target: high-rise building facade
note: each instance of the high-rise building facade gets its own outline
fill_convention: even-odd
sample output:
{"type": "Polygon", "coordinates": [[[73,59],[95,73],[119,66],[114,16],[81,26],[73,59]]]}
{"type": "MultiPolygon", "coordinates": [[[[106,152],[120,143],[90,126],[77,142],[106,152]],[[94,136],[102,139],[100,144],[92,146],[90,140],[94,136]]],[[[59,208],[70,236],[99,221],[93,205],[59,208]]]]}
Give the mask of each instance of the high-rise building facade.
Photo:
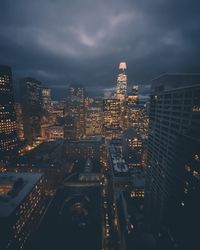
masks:
{"type": "Polygon", "coordinates": [[[115,93],[115,98],[119,100],[120,102],[120,127],[123,129],[121,130],[126,130],[128,127],[128,111],[126,103],[127,99],[127,76],[126,71],[127,67],[126,62],[121,62],[119,65],[119,74],[117,78],[117,85],[115,93]]]}
{"type": "Polygon", "coordinates": [[[41,82],[40,82],[35,79],[31,78],[24,78],[20,83],[20,91],[21,97],[22,111],[24,126],[24,135],[25,139],[29,145],[33,145],[35,139],[40,136],[41,130],[41,123],[42,105],[41,86],[41,82]]]}
{"type": "Polygon", "coordinates": [[[73,141],[78,139],[77,130],[78,132],[77,127],[77,120],[75,116],[70,115],[66,115],[65,118],[64,133],[64,137],[66,141],[73,141]]]}
{"type": "Polygon", "coordinates": [[[129,106],[128,104],[127,108],[128,112],[127,111],[128,121],[128,127],[132,127],[133,128],[141,135],[143,139],[146,139],[148,136],[148,130],[149,118],[147,112],[147,103],[143,103],[139,101],[139,103],[129,106]]]}
{"type": "Polygon", "coordinates": [[[85,97],[85,90],[83,86],[82,85],[74,84],[70,84],[68,90],[69,99],[73,102],[74,101],[80,102],[84,101],[85,97]]]}
{"type": "Polygon", "coordinates": [[[46,132],[45,135],[46,133],[46,138],[48,141],[52,141],[62,139],[64,139],[64,128],[61,126],[50,126],[52,127],[48,127],[45,132],[46,132]]]}
{"type": "Polygon", "coordinates": [[[41,92],[42,102],[42,106],[43,110],[48,111],[50,111],[51,107],[51,89],[47,87],[41,87],[41,92]]]}
{"type": "Polygon", "coordinates": [[[85,126],[85,134],[89,136],[96,135],[100,135],[102,131],[102,109],[99,107],[88,107],[86,111],[85,126]]]}
{"type": "Polygon", "coordinates": [[[22,112],[22,108],[20,103],[15,103],[14,107],[15,107],[16,116],[17,124],[17,136],[20,141],[23,141],[24,139],[24,134],[23,119],[22,112]]]}
{"type": "MultiPolygon", "coordinates": [[[[199,212],[200,210],[200,204],[199,200],[200,194],[200,135],[192,135],[191,133],[187,133],[184,135],[179,136],[178,144],[177,161],[177,167],[176,174],[178,178],[173,189],[177,190],[175,194],[177,196],[171,201],[172,203],[171,209],[168,213],[172,216],[169,221],[169,226],[171,233],[175,239],[185,247],[182,249],[195,249],[199,244],[199,230],[198,230],[200,218],[199,212]]],[[[200,117],[199,113],[194,112],[192,116],[199,121],[200,117]]],[[[197,122],[194,119],[193,122],[197,122]]]]}
{"type": "Polygon", "coordinates": [[[121,109],[120,100],[119,100],[115,98],[110,98],[108,99],[104,99],[103,102],[103,134],[105,137],[110,139],[114,137],[118,137],[119,136],[121,132],[120,121],[121,109]]]}
{"type": "Polygon", "coordinates": [[[68,99],[66,103],[65,114],[65,116],[71,116],[76,124],[76,134],[77,140],[85,135],[85,90],[83,86],[74,84],[71,84],[68,89],[68,99]]]}
{"type": "Polygon", "coordinates": [[[137,103],[138,105],[139,97],[139,86],[137,85],[133,85],[131,92],[128,92],[126,99],[126,106],[130,108],[133,108],[137,103]]]}
{"type": "MultiPolygon", "coordinates": [[[[161,86],[157,85],[155,91],[151,94],[150,117],[147,168],[145,196],[145,202],[147,225],[155,232],[161,232],[164,228],[173,232],[172,227],[174,219],[179,215],[182,221],[186,221],[186,219],[181,211],[185,209],[186,205],[186,201],[181,193],[188,197],[187,205],[191,208],[191,204],[198,203],[197,198],[199,193],[200,177],[200,170],[198,166],[199,153],[200,125],[200,84],[200,78],[196,80],[196,84],[190,86],[173,88],[173,82],[171,77],[170,88],[169,85],[161,86]],[[180,210],[176,210],[178,205],[180,210]],[[167,91],[163,88],[167,87],[167,91]]],[[[180,86],[183,78],[176,75],[175,85],[179,80],[180,86]]],[[[187,228],[188,234],[192,235],[196,228],[187,228]]],[[[199,218],[199,213],[195,213],[196,218],[199,218]]],[[[162,75],[161,83],[165,80],[162,75]]],[[[185,216],[192,216],[186,212],[185,216]]],[[[174,236],[178,230],[174,230],[174,236]]],[[[159,78],[155,80],[159,83],[159,78]]],[[[181,240],[184,241],[184,236],[181,240]]],[[[187,80],[189,79],[187,75],[187,80]]]]}
{"type": "Polygon", "coordinates": [[[124,157],[129,168],[130,169],[139,168],[137,167],[142,167],[142,157],[143,149],[142,140],[140,136],[133,128],[129,128],[129,129],[123,132],[122,146],[123,152],[124,157]]]}
{"type": "Polygon", "coordinates": [[[139,86],[137,85],[133,85],[131,92],[127,95],[126,99],[125,110],[123,118],[125,122],[126,127],[124,128],[131,128],[131,127],[135,129],[137,133],[141,134],[140,135],[143,139],[147,139],[148,135],[148,123],[149,121],[147,109],[148,99],[143,99],[139,98],[139,86]]]}
{"type": "Polygon", "coordinates": [[[0,66],[0,160],[2,160],[8,158],[17,151],[17,138],[16,129],[17,131],[16,122],[16,117],[14,107],[14,99],[13,92],[12,75],[11,68],[7,66],[0,66]]]}
{"type": "Polygon", "coordinates": [[[127,93],[127,77],[126,72],[127,66],[125,62],[121,62],[119,65],[119,70],[120,72],[117,79],[116,97],[116,98],[120,100],[120,102],[123,102],[125,100],[127,93]]]}
{"type": "Polygon", "coordinates": [[[41,122],[40,139],[43,140],[47,140],[46,131],[48,128],[49,127],[54,126],[57,121],[56,116],[54,112],[54,106],[51,100],[51,89],[47,87],[42,86],[41,89],[41,122]]]}

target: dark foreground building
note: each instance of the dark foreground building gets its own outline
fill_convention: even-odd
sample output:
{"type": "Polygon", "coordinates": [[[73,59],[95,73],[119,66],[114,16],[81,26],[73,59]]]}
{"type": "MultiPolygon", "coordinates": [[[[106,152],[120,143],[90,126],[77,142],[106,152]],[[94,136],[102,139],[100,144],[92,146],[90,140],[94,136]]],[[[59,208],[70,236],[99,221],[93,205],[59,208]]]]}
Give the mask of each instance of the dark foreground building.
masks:
{"type": "Polygon", "coordinates": [[[5,160],[9,158],[15,154],[17,150],[17,144],[16,123],[16,118],[14,108],[13,86],[12,81],[12,75],[11,68],[7,66],[0,66],[0,161],[5,160]]]}
{"type": "Polygon", "coordinates": [[[0,245],[0,249],[10,249],[15,250],[23,248],[27,240],[33,232],[37,225],[39,219],[42,213],[42,208],[44,204],[43,193],[43,187],[44,179],[42,174],[34,173],[1,173],[0,176],[0,232],[1,238],[0,245]]]}
{"type": "MultiPolygon", "coordinates": [[[[163,86],[158,85],[160,79],[156,79],[156,89],[151,97],[150,122],[148,149],[148,163],[146,180],[145,203],[147,223],[148,227],[158,235],[167,234],[174,246],[177,244],[183,248],[180,249],[196,249],[195,246],[198,240],[195,224],[200,218],[199,213],[200,181],[200,104],[200,78],[190,76],[193,85],[173,88],[173,78],[171,78],[171,88],[167,84],[168,89],[164,90],[163,86]]],[[[176,74],[175,81],[176,86],[178,83],[178,77],[176,74]]],[[[180,86],[183,76],[181,75],[179,81],[180,86]]],[[[165,80],[161,76],[161,83],[165,80]]],[[[188,76],[186,78],[190,83],[188,76]]]]}

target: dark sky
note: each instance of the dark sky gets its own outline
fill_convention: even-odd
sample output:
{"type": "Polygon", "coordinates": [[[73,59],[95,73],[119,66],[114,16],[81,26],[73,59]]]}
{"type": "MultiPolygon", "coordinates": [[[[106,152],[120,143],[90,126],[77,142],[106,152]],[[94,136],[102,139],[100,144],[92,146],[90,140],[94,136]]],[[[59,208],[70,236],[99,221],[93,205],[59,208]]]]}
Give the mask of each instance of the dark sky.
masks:
{"type": "Polygon", "coordinates": [[[6,64],[12,66],[15,82],[19,77],[30,76],[34,77],[62,93],[69,83],[79,83],[85,85],[89,92],[97,94],[106,88],[113,88],[116,84],[117,68],[120,61],[126,61],[128,65],[128,85],[138,82],[145,83],[150,79],[164,72],[200,72],[200,0],[195,0],[0,0],[0,64],[6,64]]]}

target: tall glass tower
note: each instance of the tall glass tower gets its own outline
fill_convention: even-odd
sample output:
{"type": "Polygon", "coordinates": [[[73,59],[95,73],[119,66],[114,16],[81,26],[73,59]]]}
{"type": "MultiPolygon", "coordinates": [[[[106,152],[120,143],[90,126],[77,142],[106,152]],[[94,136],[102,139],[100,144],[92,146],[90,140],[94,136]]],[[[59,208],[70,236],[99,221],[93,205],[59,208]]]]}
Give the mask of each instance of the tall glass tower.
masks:
{"type": "Polygon", "coordinates": [[[127,93],[127,78],[126,71],[127,67],[126,62],[121,62],[119,65],[119,70],[120,72],[117,79],[116,97],[118,99],[122,102],[125,100],[127,93]]]}
{"type": "Polygon", "coordinates": [[[13,87],[12,82],[12,75],[11,68],[7,66],[1,66],[0,64],[0,161],[3,160],[9,159],[17,150],[17,144],[16,123],[16,117],[14,107],[13,87]]]}

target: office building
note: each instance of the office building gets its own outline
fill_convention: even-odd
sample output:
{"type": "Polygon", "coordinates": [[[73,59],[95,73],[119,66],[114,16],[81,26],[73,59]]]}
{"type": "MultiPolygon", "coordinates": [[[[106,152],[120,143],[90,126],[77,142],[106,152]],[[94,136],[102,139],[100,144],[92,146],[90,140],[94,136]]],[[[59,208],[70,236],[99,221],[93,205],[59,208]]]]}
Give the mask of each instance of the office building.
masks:
{"type": "Polygon", "coordinates": [[[133,169],[138,167],[142,167],[142,161],[143,157],[142,156],[143,152],[142,139],[140,135],[132,128],[129,128],[129,129],[123,132],[122,143],[123,154],[129,169],[133,169]]]}
{"type": "Polygon", "coordinates": [[[60,139],[64,139],[64,128],[61,126],[51,126],[53,127],[48,127],[46,130],[46,139],[50,141],[52,141],[60,139]]]}
{"type": "Polygon", "coordinates": [[[44,207],[44,203],[43,188],[44,179],[42,174],[34,173],[0,173],[0,232],[1,236],[0,247],[2,249],[22,249],[30,236],[36,228],[43,211],[44,207]]]}
{"type": "MultiPolygon", "coordinates": [[[[199,172],[198,161],[199,157],[200,121],[200,78],[195,75],[179,76],[176,74],[174,78],[170,75],[164,75],[152,82],[155,89],[151,96],[150,115],[150,120],[148,149],[147,170],[145,194],[145,203],[147,223],[148,227],[156,233],[160,233],[164,231],[173,234],[173,238],[178,235],[176,228],[172,229],[175,221],[174,218],[178,218],[183,223],[189,220],[185,217],[195,217],[194,222],[199,220],[199,214],[196,210],[197,199],[199,187],[199,172]],[[193,84],[187,87],[187,82],[193,84]],[[180,212],[181,210],[186,212],[180,212]]],[[[184,227],[188,234],[188,238],[194,239],[195,231],[195,227],[186,227],[187,222],[184,227]]],[[[183,234],[179,239],[184,244],[187,240],[187,236],[183,234]]]]}
{"type": "Polygon", "coordinates": [[[129,94],[126,99],[126,107],[127,105],[130,109],[132,106],[132,108],[138,103],[139,97],[136,95],[131,95],[129,94]]]}
{"type": "Polygon", "coordinates": [[[43,110],[49,112],[51,111],[51,89],[47,87],[41,87],[41,92],[42,106],[43,110]]]}
{"type": "Polygon", "coordinates": [[[78,84],[70,84],[68,90],[68,94],[69,98],[73,103],[73,101],[77,101],[79,102],[84,101],[85,97],[85,90],[83,86],[78,84]]]}
{"type": "Polygon", "coordinates": [[[77,133],[77,119],[76,117],[71,115],[69,115],[65,116],[65,118],[64,133],[64,137],[66,141],[72,141],[77,140],[78,136],[77,133]]]}
{"type": "Polygon", "coordinates": [[[85,134],[85,90],[83,86],[74,84],[71,84],[68,89],[68,98],[66,103],[65,112],[65,116],[70,115],[72,118],[73,116],[76,123],[76,135],[77,139],[78,139],[82,138],[85,134]]]}
{"type": "Polygon", "coordinates": [[[147,104],[148,103],[139,101],[140,102],[133,104],[135,105],[128,105],[127,108],[128,123],[128,127],[131,127],[135,129],[140,135],[143,139],[147,139],[148,137],[148,133],[149,117],[147,113],[147,104]]]}
{"type": "Polygon", "coordinates": [[[13,92],[12,75],[11,68],[7,66],[0,66],[0,160],[5,160],[9,158],[15,154],[17,150],[17,133],[16,116],[14,108],[14,97],[13,92]]]}
{"type": "Polygon", "coordinates": [[[121,111],[120,100],[119,100],[115,98],[111,98],[107,99],[104,99],[103,102],[103,135],[108,139],[112,139],[112,138],[120,136],[121,133],[120,120],[121,111]]]}
{"type": "Polygon", "coordinates": [[[22,111],[24,126],[24,137],[27,142],[29,145],[33,145],[34,141],[39,137],[40,137],[41,131],[41,124],[42,108],[41,87],[41,82],[38,81],[32,78],[25,78],[21,80],[20,85],[21,103],[22,107],[22,111]]]}
{"type": "Polygon", "coordinates": [[[115,93],[115,98],[119,100],[120,102],[120,126],[122,129],[123,130],[128,128],[128,115],[126,107],[127,89],[127,76],[126,72],[127,66],[125,62],[121,62],[119,65],[119,74],[117,78],[117,85],[115,93]]]}
{"type": "Polygon", "coordinates": [[[51,125],[62,125],[64,124],[59,124],[61,123],[59,122],[64,120],[65,109],[66,101],[64,100],[60,100],[62,101],[51,101],[51,111],[49,116],[48,117],[48,124],[51,125]]]}
{"type": "MultiPolygon", "coordinates": [[[[198,246],[199,242],[199,231],[198,231],[200,216],[199,217],[200,205],[199,201],[200,193],[200,139],[199,135],[193,135],[189,133],[184,134],[186,135],[180,135],[178,140],[177,161],[177,165],[176,174],[177,178],[174,187],[176,191],[170,202],[171,202],[170,210],[168,212],[170,218],[168,222],[168,227],[170,231],[174,238],[184,246],[184,249],[195,249],[194,247],[198,246]]],[[[200,115],[194,112],[192,115],[199,121],[200,115]]]]}
{"type": "Polygon", "coordinates": [[[17,122],[17,136],[20,141],[23,141],[24,139],[24,134],[23,119],[22,112],[22,108],[20,103],[15,103],[14,107],[15,107],[16,118],[17,122]]]}
{"type": "Polygon", "coordinates": [[[96,107],[90,106],[92,107],[88,107],[86,111],[85,124],[85,132],[86,136],[100,135],[102,131],[102,109],[100,107],[96,107]]]}
{"type": "Polygon", "coordinates": [[[85,160],[90,159],[94,161],[99,162],[100,158],[100,154],[101,138],[99,137],[95,137],[97,138],[83,139],[75,141],[70,141],[66,142],[65,152],[66,156],[66,160],[67,159],[71,161],[78,160],[85,160]]]}
{"type": "Polygon", "coordinates": [[[116,97],[116,98],[120,100],[120,102],[123,102],[125,100],[127,93],[127,78],[126,71],[127,67],[126,62],[121,62],[119,65],[119,70],[120,72],[117,79],[117,83],[116,94],[115,93],[116,97]]]}
{"type": "Polygon", "coordinates": [[[115,146],[115,144],[111,143],[108,146],[108,162],[111,170],[111,174],[113,187],[113,191],[115,192],[120,191],[125,191],[129,186],[130,188],[132,184],[132,180],[129,169],[126,163],[122,153],[120,149],[115,146]]]}

